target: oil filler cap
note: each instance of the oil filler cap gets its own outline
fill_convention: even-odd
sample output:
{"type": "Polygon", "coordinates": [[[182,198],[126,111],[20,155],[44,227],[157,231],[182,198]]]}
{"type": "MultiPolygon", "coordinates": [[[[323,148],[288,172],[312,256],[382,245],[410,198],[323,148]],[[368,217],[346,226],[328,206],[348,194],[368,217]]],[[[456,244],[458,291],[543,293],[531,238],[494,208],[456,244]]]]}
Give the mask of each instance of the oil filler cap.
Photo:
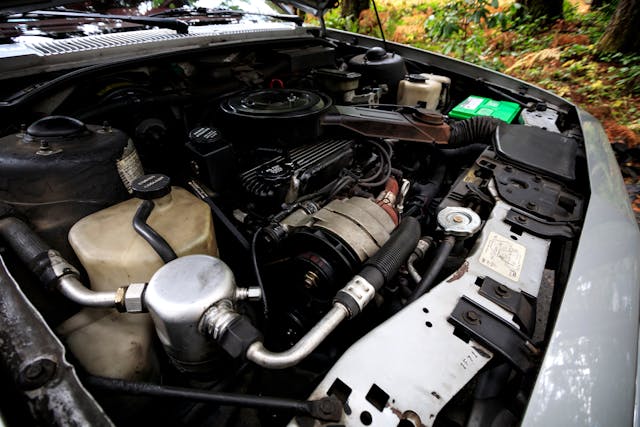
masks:
{"type": "Polygon", "coordinates": [[[171,189],[171,182],[168,176],[161,174],[147,174],[135,179],[132,184],[132,195],[137,198],[145,200],[148,200],[160,198],[170,193],[171,189]]]}

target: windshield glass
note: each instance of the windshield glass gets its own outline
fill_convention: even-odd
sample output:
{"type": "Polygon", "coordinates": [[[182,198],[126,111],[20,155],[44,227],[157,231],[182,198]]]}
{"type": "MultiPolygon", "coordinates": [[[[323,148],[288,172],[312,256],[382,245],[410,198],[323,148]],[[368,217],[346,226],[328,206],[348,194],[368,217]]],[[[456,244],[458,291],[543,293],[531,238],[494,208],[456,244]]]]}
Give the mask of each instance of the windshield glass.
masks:
{"type": "Polygon", "coordinates": [[[22,13],[15,13],[0,17],[0,44],[4,44],[25,41],[36,41],[53,38],[64,38],[82,35],[89,35],[141,29],[152,27],[175,29],[180,28],[169,21],[181,20],[182,32],[187,32],[187,27],[240,22],[261,22],[272,20],[274,15],[282,16],[288,14],[286,10],[267,0],[98,0],[81,2],[73,1],[55,3],[63,5],[48,8],[35,2],[22,13]],[[114,16],[122,16],[122,19],[114,19],[114,16]],[[145,17],[137,20],[130,17],[145,17]]]}
{"type": "Polygon", "coordinates": [[[270,1],[260,0],[154,0],[138,1],[113,0],[109,1],[98,1],[74,3],[65,6],[75,10],[83,10],[101,13],[128,14],[150,15],[169,10],[178,11],[182,9],[187,10],[198,8],[211,9],[225,9],[240,10],[248,12],[265,14],[284,13],[284,11],[270,1]]]}

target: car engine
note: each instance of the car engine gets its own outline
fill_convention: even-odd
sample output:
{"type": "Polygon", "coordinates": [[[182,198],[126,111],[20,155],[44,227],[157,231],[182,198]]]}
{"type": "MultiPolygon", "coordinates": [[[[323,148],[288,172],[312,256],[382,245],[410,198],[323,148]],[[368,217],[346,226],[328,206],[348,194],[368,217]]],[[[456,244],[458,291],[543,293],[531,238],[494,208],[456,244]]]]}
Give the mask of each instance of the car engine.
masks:
{"type": "MultiPolygon", "coordinates": [[[[367,48],[318,40],[283,41],[265,46],[225,46],[195,55],[180,54],[78,71],[75,76],[51,77],[44,84],[29,77],[14,78],[14,102],[0,121],[0,239],[7,268],[65,348],[72,368],[117,426],[154,422],[170,425],[268,426],[355,425],[513,425],[523,411],[562,291],[588,198],[582,139],[574,111],[521,94],[506,94],[494,86],[375,47],[367,48]],[[498,109],[515,108],[512,117],[499,116],[498,109]],[[486,109],[464,117],[461,112],[486,109]]],[[[3,377],[24,388],[21,361],[3,377]]]]}

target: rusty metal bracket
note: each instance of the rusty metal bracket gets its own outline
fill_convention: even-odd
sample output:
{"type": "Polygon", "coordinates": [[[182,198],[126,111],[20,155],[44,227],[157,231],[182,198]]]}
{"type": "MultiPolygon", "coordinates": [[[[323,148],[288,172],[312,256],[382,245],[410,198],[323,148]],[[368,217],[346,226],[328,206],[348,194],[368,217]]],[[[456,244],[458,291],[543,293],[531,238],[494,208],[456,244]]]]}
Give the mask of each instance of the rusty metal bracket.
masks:
{"type": "Polygon", "coordinates": [[[483,296],[513,314],[513,321],[518,324],[523,332],[531,338],[534,331],[536,316],[536,312],[535,299],[528,297],[521,292],[512,289],[487,276],[483,282],[479,292],[483,296]]]}
{"type": "Polygon", "coordinates": [[[540,352],[529,340],[527,336],[506,321],[463,295],[447,320],[456,327],[456,335],[462,338],[466,337],[474,339],[484,346],[501,355],[519,371],[526,372],[534,368],[534,359],[540,352]]]}

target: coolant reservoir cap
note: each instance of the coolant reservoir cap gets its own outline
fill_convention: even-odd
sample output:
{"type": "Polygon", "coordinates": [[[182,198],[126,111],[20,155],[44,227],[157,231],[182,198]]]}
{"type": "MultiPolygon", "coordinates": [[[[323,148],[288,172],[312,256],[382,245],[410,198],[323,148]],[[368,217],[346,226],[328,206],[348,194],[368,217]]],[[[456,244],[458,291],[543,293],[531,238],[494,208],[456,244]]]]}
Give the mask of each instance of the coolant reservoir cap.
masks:
{"type": "Polygon", "coordinates": [[[423,83],[426,82],[427,78],[423,75],[419,74],[410,74],[407,76],[407,80],[411,82],[423,83]]]}
{"type": "Polygon", "coordinates": [[[137,198],[147,200],[155,199],[163,197],[171,192],[171,182],[168,176],[161,174],[147,174],[135,179],[132,184],[132,195],[137,198]]]}

